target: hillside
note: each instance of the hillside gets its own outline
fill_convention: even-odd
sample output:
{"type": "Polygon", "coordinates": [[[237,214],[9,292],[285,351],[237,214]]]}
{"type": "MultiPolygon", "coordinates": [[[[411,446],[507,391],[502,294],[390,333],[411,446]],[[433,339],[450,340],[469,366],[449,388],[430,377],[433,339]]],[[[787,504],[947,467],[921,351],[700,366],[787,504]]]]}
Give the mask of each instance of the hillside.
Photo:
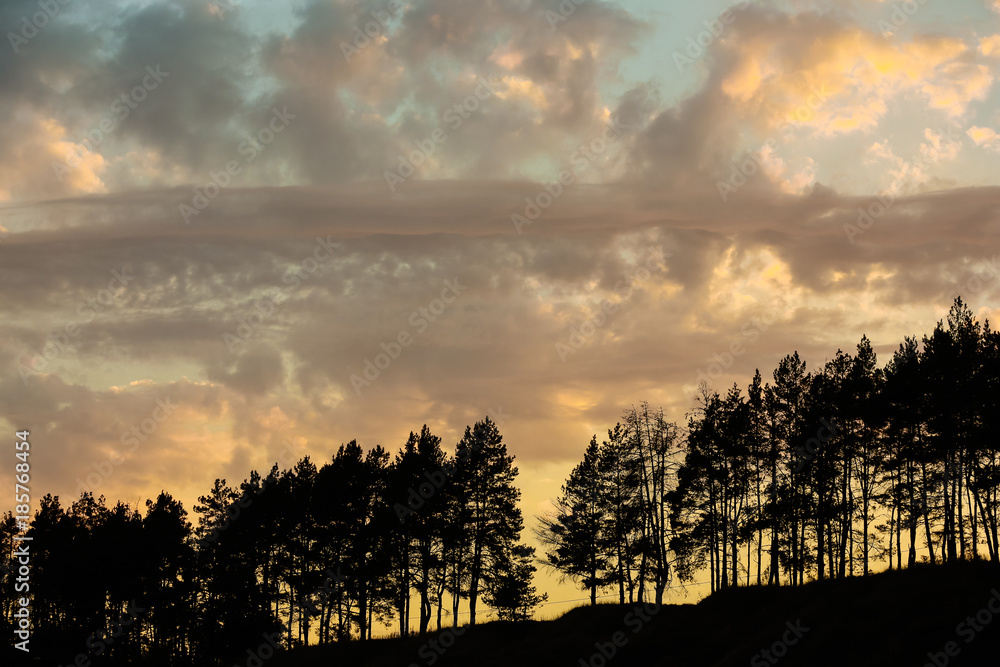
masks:
{"type": "Polygon", "coordinates": [[[944,566],[927,566],[847,580],[815,582],[796,588],[740,588],[719,592],[696,604],[665,605],[644,622],[641,610],[628,606],[604,605],[576,608],[556,620],[519,623],[491,622],[467,629],[458,637],[444,637],[446,631],[423,638],[391,639],[304,648],[275,656],[268,667],[315,667],[333,665],[363,667],[554,666],[604,665],[595,641],[610,653],[617,632],[618,646],[610,665],[682,666],[846,665],[850,667],[933,664],[927,653],[937,653],[937,665],[996,666],[1000,649],[1000,616],[987,611],[987,605],[995,596],[994,609],[1000,610],[1000,568],[982,563],[961,563],[944,566]],[[785,650],[777,645],[769,662],[762,653],[784,637],[796,641],[785,650]],[[962,625],[966,618],[980,613],[986,624],[962,625]],[[456,640],[449,649],[434,650],[449,639],[456,640]],[[945,654],[950,641],[953,657],[945,654]],[[796,627],[801,640],[788,628],[796,627]]]}

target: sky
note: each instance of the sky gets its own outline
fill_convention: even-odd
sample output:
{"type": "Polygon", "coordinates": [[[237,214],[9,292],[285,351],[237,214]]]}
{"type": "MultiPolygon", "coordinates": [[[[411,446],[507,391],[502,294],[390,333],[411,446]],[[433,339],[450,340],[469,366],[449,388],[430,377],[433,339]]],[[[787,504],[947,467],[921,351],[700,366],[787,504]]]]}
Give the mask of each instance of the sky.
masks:
{"type": "MultiPolygon", "coordinates": [[[[813,369],[867,335],[884,363],[905,336],[929,333],[959,293],[981,320],[1000,314],[1000,268],[995,259],[1000,228],[1000,0],[677,2],[382,0],[55,2],[5,0],[0,6],[0,326],[0,424],[31,433],[33,494],[54,493],[68,502],[85,490],[136,503],[165,489],[190,506],[220,477],[237,484],[251,471],[309,455],[320,464],[350,439],[396,452],[426,422],[450,450],[467,426],[490,414],[519,465],[527,538],[593,435],[604,436],[628,406],[646,400],[683,424],[702,378],[718,389],[747,384],[757,367],[767,380],[782,356],[797,350],[813,369]]],[[[544,571],[539,584],[556,601],[585,595],[544,571]]]]}

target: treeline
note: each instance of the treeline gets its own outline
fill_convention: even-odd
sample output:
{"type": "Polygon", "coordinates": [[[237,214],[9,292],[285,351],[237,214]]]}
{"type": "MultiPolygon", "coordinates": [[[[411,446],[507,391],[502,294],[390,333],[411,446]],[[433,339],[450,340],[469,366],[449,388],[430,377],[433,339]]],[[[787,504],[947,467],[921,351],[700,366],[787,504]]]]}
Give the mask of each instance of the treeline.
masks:
{"type": "Polygon", "coordinates": [[[801,584],[808,580],[870,574],[876,562],[901,569],[920,560],[932,563],[985,558],[999,563],[998,524],[1000,476],[1000,333],[978,323],[960,297],[929,337],[904,339],[886,366],[880,368],[869,340],[864,336],[853,355],[842,351],[810,373],[797,353],[784,357],[773,373],[773,383],[764,383],[758,370],[745,391],[735,384],[722,395],[702,383],[697,407],[683,430],[646,404],[630,409],[599,445],[596,436],[566,482],[552,512],[540,518],[536,533],[545,546],[545,563],[589,589],[592,603],[600,590],[617,588],[620,601],[642,598],[648,585],[658,596],[668,581],[690,582],[707,575],[712,590],[744,584],[801,584]]]}
{"type": "MultiPolygon", "coordinates": [[[[534,550],[518,543],[523,524],[515,482],[518,472],[495,423],[488,418],[468,428],[450,456],[427,427],[410,437],[394,458],[379,445],[366,452],[354,441],[340,447],[331,461],[318,468],[307,456],[285,471],[275,466],[265,474],[254,471],[236,488],[219,479],[194,508],[200,519],[195,529],[181,504],[166,493],[146,503],[145,514],[122,502],[110,507],[87,491],[67,509],[51,494],[43,498],[26,535],[31,537],[32,654],[58,664],[72,664],[79,653],[98,664],[241,664],[276,631],[282,647],[370,638],[375,623],[398,623],[399,634],[406,635],[414,618],[422,635],[434,619],[441,628],[446,604],[450,623],[457,626],[461,600],[468,601],[469,622],[476,623],[480,600],[504,619],[527,619],[543,599],[532,586],[534,550]]],[[[3,574],[2,615],[8,636],[13,617],[15,564],[3,574]]],[[[7,558],[19,529],[9,513],[0,524],[0,538],[7,558]]]]}

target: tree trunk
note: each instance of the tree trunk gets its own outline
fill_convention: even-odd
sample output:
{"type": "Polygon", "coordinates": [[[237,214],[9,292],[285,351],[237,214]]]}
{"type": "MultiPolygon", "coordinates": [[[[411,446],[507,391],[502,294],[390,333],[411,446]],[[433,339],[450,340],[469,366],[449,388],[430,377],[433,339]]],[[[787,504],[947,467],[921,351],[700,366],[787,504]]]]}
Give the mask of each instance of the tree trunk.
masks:
{"type": "Polygon", "coordinates": [[[926,463],[922,461],[922,470],[923,478],[922,482],[924,523],[926,532],[927,546],[929,553],[930,564],[935,564],[935,556],[929,518],[930,510],[927,501],[927,474],[926,463]]]}

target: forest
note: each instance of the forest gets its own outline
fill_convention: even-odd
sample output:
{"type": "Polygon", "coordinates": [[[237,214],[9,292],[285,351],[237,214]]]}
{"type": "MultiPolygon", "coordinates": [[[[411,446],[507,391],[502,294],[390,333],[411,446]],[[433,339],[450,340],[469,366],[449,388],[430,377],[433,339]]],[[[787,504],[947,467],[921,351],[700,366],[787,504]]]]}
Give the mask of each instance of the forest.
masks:
{"type": "Polygon", "coordinates": [[[545,548],[544,563],[589,590],[592,604],[601,590],[617,589],[619,602],[643,601],[648,588],[658,604],[667,585],[707,577],[711,591],[739,585],[802,584],[810,580],[868,575],[872,570],[982,558],[998,564],[998,524],[1000,384],[1000,333],[979,322],[959,297],[946,318],[921,340],[907,336],[884,367],[880,367],[868,337],[862,337],[853,355],[841,350],[811,373],[797,352],[783,357],[767,383],[757,371],[744,391],[736,384],[720,393],[701,383],[696,407],[682,428],[646,403],[630,408],[599,444],[596,434],[562,488],[553,511],[540,518],[535,533],[545,548]]]}
{"type": "MultiPolygon", "coordinates": [[[[476,623],[483,602],[501,619],[526,619],[543,598],[532,585],[534,550],[517,542],[523,526],[515,480],[518,472],[495,423],[488,417],[467,429],[450,457],[426,426],[411,435],[394,458],[380,445],[366,451],[354,441],[340,447],[330,462],[318,468],[307,455],[288,470],[254,471],[236,488],[219,478],[193,508],[199,523],[194,529],[182,504],[165,492],[145,503],[145,514],[121,501],[111,507],[88,491],[65,509],[57,497],[45,495],[25,535],[32,538],[31,578],[33,631],[32,653],[54,664],[72,664],[81,653],[96,664],[219,665],[247,661],[247,650],[267,643],[268,636],[281,648],[372,637],[374,625],[397,623],[399,635],[407,636],[414,618],[420,634],[426,633],[433,618],[442,627],[446,593],[451,593],[448,624],[476,623]],[[468,611],[458,612],[463,599],[468,611]]],[[[4,567],[2,618],[8,635],[13,622],[15,561],[4,567]]],[[[18,525],[8,512],[0,523],[0,542],[6,556],[12,553],[18,525]]]]}
{"type": "MultiPolygon", "coordinates": [[[[487,417],[467,428],[451,454],[425,425],[395,453],[350,442],[319,468],[307,455],[290,468],[251,473],[236,487],[219,478],[193,508],[198,526],[193,526],[184,507],[165,491],[141,508],[84,493],[68,507],[49,494],[42,499],[26,534],[32,538],[33,641],[54,664],[72,664],[80,654],[97,664],[217,665],[246,660],[247,651],[269,640],[279,648],[370,639],[380,623],[402,636],[482,620],[485,605],[501,620],[528,620],[546,599],[532,583],[537,567],[548,567],[589,591],[591,603],[608,590],[620,602],[663,602],[669,588],[707,578],[712,591],[750,585],[800,585],[810,580],[863,576],[879,570],[962,560],[1000,561],[997,524],[1000,452],[996,434],[1000,373],[1000,333],[979,322],[960,298],[930,335],[906,338],[883,367],[865,336],[852,354],[841,351],[811,372],[797,352],[783,357],[767,383],[758,370],[744,390],[736,384],[722,393],[702,383],[693,412],[679,425],[645,402],[629,408],[600,442],[595,434],[549,511],[531,527],[541,551],[525,543],[516,468],[496,424],[487,417]]],[[[2,623],[8,633],[14,620],[13,560],[3,567],[2,623]]],[[[0,546],[10,555],[19,529],[10,512],[0,522],[0,546]]]]}

